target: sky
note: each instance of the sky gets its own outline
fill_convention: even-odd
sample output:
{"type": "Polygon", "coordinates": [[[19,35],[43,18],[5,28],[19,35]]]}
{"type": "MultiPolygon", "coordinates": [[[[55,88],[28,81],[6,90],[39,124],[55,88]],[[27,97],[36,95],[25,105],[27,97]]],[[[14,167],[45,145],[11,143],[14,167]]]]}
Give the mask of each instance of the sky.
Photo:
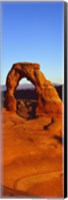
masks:
{"type": "MultiPolygon", "coordinates": [[[[64,82],[64,2],[2,2],[2,47],[1,76],[2,74],[1,80],[1,84],[5,84],[6,80],[6,77],[14,62],[32,62],[39,63],[40,65],[41,70],[44,74],[46,78],[55,83],[59,83],[60,84],[64,82]]],[[[25,84],[27,79],[22,79],[21,83],[23,83],[23,80],[25,84]]]]}

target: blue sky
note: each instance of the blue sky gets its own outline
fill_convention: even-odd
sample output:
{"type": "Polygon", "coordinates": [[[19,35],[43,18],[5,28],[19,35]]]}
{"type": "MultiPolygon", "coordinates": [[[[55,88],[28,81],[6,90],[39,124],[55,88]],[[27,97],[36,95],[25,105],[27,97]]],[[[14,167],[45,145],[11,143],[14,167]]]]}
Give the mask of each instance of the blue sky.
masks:
{"type": "MultiPolygon", "coordinates": [[[[7,74],[11,68],[13,63],[22,61],[39,63],[41,67],[41,70],[50,81],[57,83],[63,83],[64,81],[64,3],[62,2],[11,2],[2,2],[2,84],[5,84],[7,74]]],[[[26,81],[24,78],[24,82],[26,81]]]]}

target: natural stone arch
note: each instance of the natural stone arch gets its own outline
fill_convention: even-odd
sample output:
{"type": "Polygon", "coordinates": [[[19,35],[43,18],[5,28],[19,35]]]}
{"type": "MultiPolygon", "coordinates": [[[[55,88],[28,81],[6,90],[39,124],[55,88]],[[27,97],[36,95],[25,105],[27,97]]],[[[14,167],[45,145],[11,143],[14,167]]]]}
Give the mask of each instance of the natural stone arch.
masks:
{"type": "Polygon", "coordinates": [[[7,110],[14,111],[16,112],[16,100],[14,96],[14,93],[19,82],[22,78],[26,78],[35,85],[36,89],[37,97],[38,97],[37,101],[36,114],[45,113],[57,112],[61,113],[62,109],[62,103],[60,99],[56,90],[50,81],[46,80],[45,76],[44,75],[40,70],[40,66],[39,64],[29,63],[23,62],[25,63],[18,63],[14,64],[7,76],[6,82],[7,90],[6,94],[5,105],[7,110]]]}

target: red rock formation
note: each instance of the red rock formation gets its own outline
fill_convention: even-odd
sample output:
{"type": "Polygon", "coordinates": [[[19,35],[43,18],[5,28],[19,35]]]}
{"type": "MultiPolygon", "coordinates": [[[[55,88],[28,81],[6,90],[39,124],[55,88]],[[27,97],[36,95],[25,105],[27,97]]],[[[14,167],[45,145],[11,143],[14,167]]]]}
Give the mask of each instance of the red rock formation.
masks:
{"type": "Polygon", "coordinates": [[[6,97],[5,101],[6,109],[12,111],[16,111],[16,100],[14,96],[14,93],[19,82],[22,78],[26,77],[27,79],[28,80],[34,84],[36,88],[37,97],[38,97],[36,110],[36,114],[45,113],[61,113],[62,109],[62,104],[61,99],[60,99],[56,90],[50,81],[47,80],[44,75],[40,70],[40,66],[39,64],[27,63],[17,63],[15,64],[14,64],[9,73],[7,77],[6,83],[7,89],[6,97]]]}

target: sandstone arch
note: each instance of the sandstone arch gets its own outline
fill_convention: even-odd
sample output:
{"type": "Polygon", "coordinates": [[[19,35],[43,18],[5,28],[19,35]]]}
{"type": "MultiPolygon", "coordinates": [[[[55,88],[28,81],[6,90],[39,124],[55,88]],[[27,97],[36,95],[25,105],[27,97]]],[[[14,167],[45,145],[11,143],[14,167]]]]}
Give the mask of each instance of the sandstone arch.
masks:
{"type": "Polygon", "coordinates": [[[6,109],[12,111],[16,112],[16,100],[14,96],[14,93],[19,82],[22,78],[26,78],[35,85],[36,89],[37,97],[38,97],[36,110],[36,114],[39,114],[43,112],[46,113],[50,113],[54,112],[57,113],[61,113],[62,109],[62,103],[55,88],[54,87],[51,82],[46,79],[44,75],[40,70],[40,66],[39,64],[29,63],[23,62],[25,63],[19,63],[13,64],[13,65],[10,71],[7,76],[6,83],[7,89],[5,103],[6,109]]]}

